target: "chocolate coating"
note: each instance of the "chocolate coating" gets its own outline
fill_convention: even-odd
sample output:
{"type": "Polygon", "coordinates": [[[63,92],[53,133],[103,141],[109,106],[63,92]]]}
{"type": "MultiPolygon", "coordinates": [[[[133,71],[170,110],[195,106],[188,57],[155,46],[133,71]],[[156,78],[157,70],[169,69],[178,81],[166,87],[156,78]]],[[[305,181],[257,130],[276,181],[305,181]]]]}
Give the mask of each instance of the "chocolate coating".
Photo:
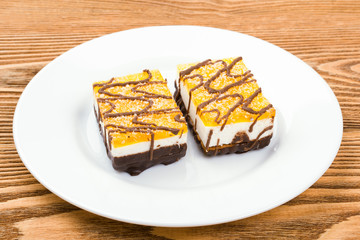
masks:
{"type": "Polygon", "coordinates": [[[154,149],[152,159],[151,161],[148,152],[144,152],[125,156],[121,157],[113,157],[108,151],[108,155],[112,162],[113,168],[119,171],[124,171],[128,173],[132,176],[138,175],[145,170],[149,168],[158,164],[162,164],[167,165],[173,163],[177,161],[181,158],[185,156],[187,147],[187,144],[176,145],[178,144],[170,146],[162,147],[158,149],[154,149]]]}

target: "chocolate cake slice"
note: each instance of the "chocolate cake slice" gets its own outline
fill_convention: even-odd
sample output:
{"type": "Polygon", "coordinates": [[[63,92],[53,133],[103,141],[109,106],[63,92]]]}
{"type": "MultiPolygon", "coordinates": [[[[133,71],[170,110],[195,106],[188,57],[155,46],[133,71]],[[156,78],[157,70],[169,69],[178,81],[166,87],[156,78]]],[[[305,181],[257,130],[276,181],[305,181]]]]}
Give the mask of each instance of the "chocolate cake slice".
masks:
{"type": "Polygon", "coordinates": [[[167,82],[163,78],[158,70],[145,70],[141,73],[113,78],[109,81],[97,82],[93,84],[95,112],[108,154],[113,166],[116,170],[128,172],[131,175],[137,175],[146,169],[157,164],[170,164],[185,156],[187,146],[186,142],[187,134],[187,127],[186,122],[180,110],[176,104],[167,86],[167,82]]]}
{"type": "Polygon", "coordinates": [[[247,68],[240,57],[212,61],[211,59],[198,63],[184,64],[178,65],[179,80],[176,83],[177,92],[175,94],[175,98],[187,119],[204,153],[208,155],[214,155],[232,153],[241,153],[267,146],[270,142],[273,132],[273,124],[276,111],[270,103],[263,95],[261,89],[258,85],[251,72],[247,68]]]}

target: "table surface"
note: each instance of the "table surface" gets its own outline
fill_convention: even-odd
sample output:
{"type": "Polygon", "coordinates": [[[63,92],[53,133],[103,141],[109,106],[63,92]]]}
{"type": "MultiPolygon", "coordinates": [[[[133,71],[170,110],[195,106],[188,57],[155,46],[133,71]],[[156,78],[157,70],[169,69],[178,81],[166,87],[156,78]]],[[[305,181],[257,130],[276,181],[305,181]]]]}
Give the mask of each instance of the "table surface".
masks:
{"type": "Polygon", "coordinates": [[[62,1],[34,1],[15,0],[1,1],[0,10],[0,239],[143,239],[249,239],[253,238],[270,239],[360,239],[360,57],[360,1],[286,1],[282,0],[272,1],[202,1],[194,2],[190,0],[150,1],[62,1]],[[333,90],[341,106],[344,122],[344,132],[341,147],[332,165],[315,184],[299,196],[279,207],[259,215],[229,223],[210,226],[190,228],[170,228],[142,226],[109,220],[80,209],[64,201],[45,188],[28,172],[18,155],[13,141],[12,130],[12,119],[17,102],[24,88],[36,73],[57,56],[79,44],[105,34],[133,28],[157,25],[200,25],[227,29],[255,36],[280,46],[303,60],[312,67],[323,77],[333,90]]]}

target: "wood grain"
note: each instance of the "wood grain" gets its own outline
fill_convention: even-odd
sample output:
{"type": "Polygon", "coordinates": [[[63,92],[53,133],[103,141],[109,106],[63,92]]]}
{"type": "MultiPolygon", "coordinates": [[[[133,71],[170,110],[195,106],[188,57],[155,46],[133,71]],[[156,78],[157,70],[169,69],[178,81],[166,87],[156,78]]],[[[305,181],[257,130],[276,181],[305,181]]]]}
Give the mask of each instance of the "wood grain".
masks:
{"type": "Polygon", "coordinates": [[[13,0],[15,1],[0,1],[0,239],[220,239],[360,239],[360,69],[360,2],[355,0],[341,1],[287,1],[283,0],[269,1],[239,1],[233,0],[193,1],[189,0],[151,1],[138,0],[134,1],[115,1],[111,0],[93,1],[45,1],[13,0]],[[268,41],[285,49],[303,60],[316,70],[327,82],[334,92],[341,106],[344,122],[344,132],[341,147],[333,163],[326,173],[309,189],[288,203],[260,215],[229,223],[212,226],[189,228],[167,228],[140,226],[111,220],[84,211],[62,200],[50,192],[35,180],[22,163],[15,148],[12,133],[12,120],[17,102],[24,88],[34,75],[53,59],[71,48],[96,37],[109,33],[138,27],[175,24],[199,25],[223,28],[249,34],[268,41]]]}

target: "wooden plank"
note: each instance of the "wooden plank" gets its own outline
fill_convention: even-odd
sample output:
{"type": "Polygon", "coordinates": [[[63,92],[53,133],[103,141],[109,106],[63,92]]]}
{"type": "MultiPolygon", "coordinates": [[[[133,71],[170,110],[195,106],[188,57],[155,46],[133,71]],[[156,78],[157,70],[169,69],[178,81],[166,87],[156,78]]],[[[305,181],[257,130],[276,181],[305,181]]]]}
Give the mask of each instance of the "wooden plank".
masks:
{"type": "Polygon", "coordinates": [[[339,0],[327,1],[313,0],[306,1],[275,0],[240,1],[228,0],[221,1],[205,0],[201,1],[181,0],[118,1],[104,0],[94,1],[82,0],[48,1],[13,0],[1,2],[0,7],[0,239],[269,239],[359,239],[360,203],[360,29],[360,1],[352,0],[339,0]],[[12,130],[12,120],[17,102],[22,92],[31,79],[47,64],[62,53],[82,43],[105,34],[138,27],[165,25],[171,24],[200,25],[228,29],[258,37],[283,48],[303,60],[321,75],[333,90],[340,104],[344,122],[344,132],[341,147],[333,163],[323,176],[309,189],[284,205],[262,214],[234,222],[212,226],[191,228],[171,228],[147,227],[110,220],[79,209],[54,195],[45,188],[28,172],[18,155],[13,141],[12,130]]]}

